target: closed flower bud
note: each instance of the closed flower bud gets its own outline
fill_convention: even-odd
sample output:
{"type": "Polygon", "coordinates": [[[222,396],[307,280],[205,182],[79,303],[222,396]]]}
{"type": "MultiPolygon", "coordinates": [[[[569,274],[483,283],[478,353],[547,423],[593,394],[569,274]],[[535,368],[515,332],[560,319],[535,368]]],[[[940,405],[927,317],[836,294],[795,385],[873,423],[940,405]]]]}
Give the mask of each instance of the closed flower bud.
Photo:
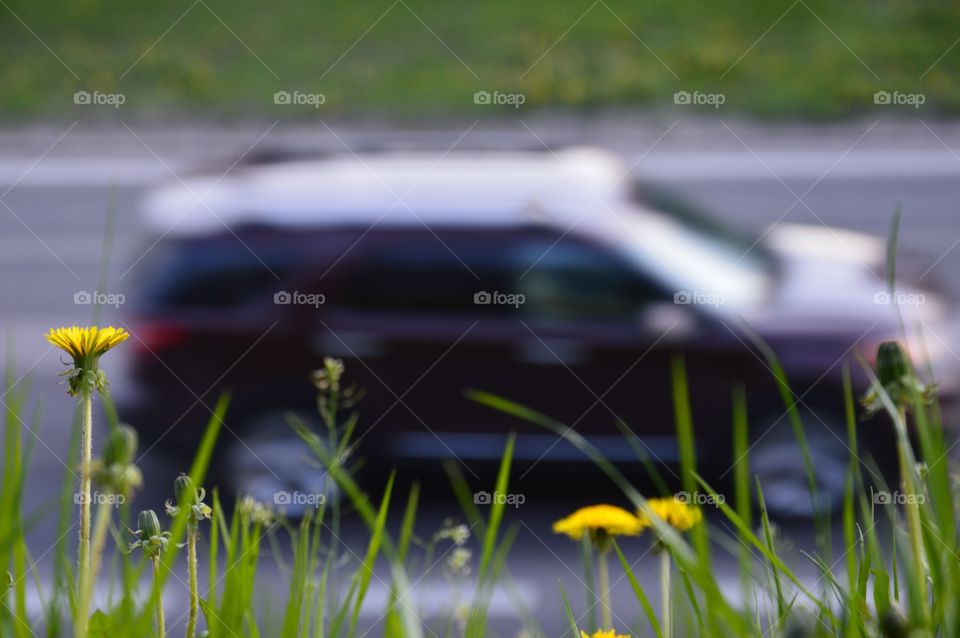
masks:
{"type": "Polygon", "coordinates": [[[158,517],[153,510],[140,511],[138,518],[138,528],[134,533],[137,540],[130,545],[130,550],[141,548],[145,555],[155,560],[159,558],[162,552],[167,549],[170,533],[161,531],[158,517]]]}
{"type": "Polygon", "coordinates": [[[138,436],[136,430],[129,426],[125,425],[118,425],[111,433],[105,445],[103,453],[103,461],[104,465],[110,466],[115,464],[124,466],[132,464],[136,455],[138,444],[138,436]]]}
{"type": "Polygon", "coordinates": [[[924,384],[914,373],[909,360],[901,345],[895,341],[887,341],[880,344],[876,359],[876,381],[865,395],[861,398],[861,402],[866,409],[866,418],[885,408],[883,394],[887,396],[894,407],[906,411],[918,398],[925,406],[933,402],[936,384],[924,384]]]}
{"type": "Polygon", "coordinates": [[[92,460],[92,478],[101,487],[119,494],[128,495],[142,484],[142,478],[139,470],[134,464],[138,446],[138,437],[136,432],[132,427],[125,425],[120,425],[111,432],[103,449],[102,457],[92,460]]]}
{"type": "Polygon", "coordinates": [[[181,473],[174,482],[174,494],[178,506],[184,508],[192,507],[197,502],[197,492],[192,480],[188,475],[181,473]]]}
{"type": "Polygon", "coordinates": [[[182,512],[186,512],[188,524],[195,527],[201,520],[210,519],[212,514],[212,509],[203,502],[205,495],[205,489],[196,487],[190,476],[181,473],[175,481],[174,488],[175,499],[166,501],[166,513],[171,516],[177,516],[182,512]]]}
{"type": "Polygon", "coordinates": [[[146,510],[140,512],[138,516],[138,526],[141,538],[148,539],[152,537],[158,537],[162,535],[159,520],[156,514],[153,510],[146,510]]]}
{"type": "Polygon", "coordinates": [[[910,368],[906,355],[897,341],[888,341],[880,344],[877,356],[877,375],[880,382],[884,387],[899,383],[910,374],[910,368]]]}

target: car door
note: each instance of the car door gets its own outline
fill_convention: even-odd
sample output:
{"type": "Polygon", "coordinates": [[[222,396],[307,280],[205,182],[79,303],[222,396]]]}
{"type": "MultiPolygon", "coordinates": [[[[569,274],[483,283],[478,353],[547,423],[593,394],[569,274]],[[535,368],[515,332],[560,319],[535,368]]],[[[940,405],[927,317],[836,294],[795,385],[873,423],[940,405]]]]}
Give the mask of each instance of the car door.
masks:
{"type": "Polygon", "coordinates": [[[582,434],[605,444],[607,455],[631,457],[633,453],[619,434],[618,421],[637,434],[652,458],[670,462],[675,456],[673,408],[671,400],[670,361],[673,354],[691,354],[702,321],[692,306],[674,303],[673,295],[600,243],[581,238],[572,233],[558,234],[545,230],[516,243],[516,261],[527,266],[518,274],[515,289],[525,296],[522,313],[525,333],[512,354],[527,379],[534,379],[532,403],[582,434]]]}
{"type": "Polygon", "coordinates": [[[517,388],[523,388],[521,373],[513,367],[513,348],[524,332],[515,307],[487,301],[487,297],[509,289],[511,251],[506,249],[510,232],[502,229],[462,228],[408,229],[387,228],[372,231],[337,265],[336,288],[329,291],[322,319],[313,326],[311,343],[317,354],[339,356],[346,361],[350,377],[365,389],[359,431],[369,433],[365,446],[389,446],[388,454],[407,456],[498,456],[502,450],[493,438],[480,441],[475,434],[505,433],[512,424],[466,398],[465,391],[472,387],[511,396],[517,388]]]}

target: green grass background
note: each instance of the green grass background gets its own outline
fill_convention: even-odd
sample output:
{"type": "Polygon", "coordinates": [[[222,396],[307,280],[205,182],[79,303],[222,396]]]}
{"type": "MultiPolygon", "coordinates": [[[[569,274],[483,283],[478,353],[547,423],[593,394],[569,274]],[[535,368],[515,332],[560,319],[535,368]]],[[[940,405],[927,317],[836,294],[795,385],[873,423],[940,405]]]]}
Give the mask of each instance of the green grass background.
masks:
{"type": "Polygon", "coordinates": [[[426,0],[336,1],[292,0],[182,0],[152,3],[135,0],[3,0],[0,6],[0,40],[4,59],[0,69],[0,112],[10,116],[62,116],[75,108],[71,95],[78,89],[125,93],[124,110],[142,113],[244,115],[291,111],[272,104],[275,90],[325,93],[324,115],[387,115],[488,114],[493,107],[475,106],[472,97],[476,90],[522,91],[526,97],[525,109],[547,106],[587,109],[599,107],[668,106],[677,90],[721,92],[727,97],[723,109],[764,116],[837,117],[873,109],[874,91],[923,92],[927,100],[920,112],[946,114],[960,111],[960,90],[955,79],[960,51],[960,5],[946,1],[860,0],[833,2],[825,0],[735,0],[721,3],[690,0],[492,0],[461,2],[426,0]],[[651,48],[676,75],[667,70],[638,38],[651,48]],[[74,77],[41,40],[79,77],[74,77]]]}

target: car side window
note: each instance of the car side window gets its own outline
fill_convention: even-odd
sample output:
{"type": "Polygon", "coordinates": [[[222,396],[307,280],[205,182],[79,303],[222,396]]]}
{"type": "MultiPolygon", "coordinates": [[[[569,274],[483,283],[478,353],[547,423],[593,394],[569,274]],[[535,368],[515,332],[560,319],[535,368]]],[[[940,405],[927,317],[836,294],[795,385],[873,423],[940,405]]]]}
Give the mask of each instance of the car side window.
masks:
{"type": "Polygon", "coordinates": [[[474,315],[496,312],[499,308],[475,303],[474,296],[487,287],[496,287],[508,278],[507,266],[492,244],[481,240],[447,239],[442,241],[432,236],[409,238],[399,238],[369,251],[353,265],[342,286],[339,304],[348,309],[373,312],[400,313],[464,314],[474,315]]]}
{"type": "Polygon", "coordinates": [[[609,321],[613,322],[634,321],[644,306],[655,301],[666,299],[665,294],[646,281],[625,263],[603,248],[575,238],[568,237],[552,242],[537,240],[524,243],[520,249],[520,261],[530,264],[523,275],[518,278],[518,291],[525,296],[524,314],[532,318],[565,321],[609,321]]]}
{"type": "Polygon", "coordinates": [[[442,241],[431,235],[393,238],[357,257],[342,285],[337,303],[346,309],[370,312],[474,316],[478,317],[529,318],[570,321],[632,321],[646,303],[662,297],[661,293],[643,282],[626,264],[602,248],[573,238],[557,238],[514,233],[478,234],[471,236],[447,237],[442,241]]]}

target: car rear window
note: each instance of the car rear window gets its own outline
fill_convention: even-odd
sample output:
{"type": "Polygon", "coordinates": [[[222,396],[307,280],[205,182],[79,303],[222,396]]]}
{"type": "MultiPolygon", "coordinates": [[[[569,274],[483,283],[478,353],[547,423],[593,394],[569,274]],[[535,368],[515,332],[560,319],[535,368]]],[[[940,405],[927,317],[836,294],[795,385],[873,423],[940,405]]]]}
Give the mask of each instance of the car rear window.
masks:
{"type": "Polygon", "coordinates": [[[177,242],[156,248],[144,270],[149,273],[141,287],[148,307],[154,309],[214,309],[237,308],[267,297],[268,292],[279,287],[281,282],[290,275],[300,257],[288,249],[246,245],[235,239],[215,242],[177,242]]]}

